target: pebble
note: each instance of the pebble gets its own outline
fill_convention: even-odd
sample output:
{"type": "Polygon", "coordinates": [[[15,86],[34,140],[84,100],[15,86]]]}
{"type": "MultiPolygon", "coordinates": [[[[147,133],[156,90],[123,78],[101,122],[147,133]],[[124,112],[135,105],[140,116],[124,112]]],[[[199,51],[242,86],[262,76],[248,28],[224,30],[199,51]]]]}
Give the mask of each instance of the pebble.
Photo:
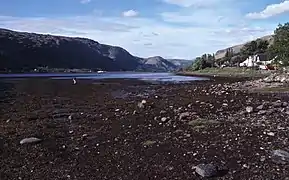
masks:
{"type": "Polygon", "coordinates": [[[166,117],[162,117],[161,120],[162,122],[166,122],[167,120],[167,118],[166,117]]]}
{"type": "Polygon", "coordinates": [[[278,150],[274,150],[272,153],[271,160],[272,158],[272,161],[278,164],[288,164],[289,162],[289,153],[286,151],[279,149],[278,150]]]}
{"type": "Polygon", "coordinates": [[[142,143],[144,147],[145,146],[150,146],[156,143],[156,141],[148,140],[142,143]]]}
{"type": "Polygon", "coordinates": [[[282,105],[282,107],[287,107],[288,105],[288,103],[287,102],[283,102],[282,105]]]}
{"type": "Polygon", "coordinates": [[[278,108],[278,107],[282,107],[282,102],[278,101],[272,103],[273,107],[278,108]]]}
{"type": "Polygon", "coordinates": [[[267,135],[270,136],[275,136],[275,133],[271,132],[268,132],[267,135]]]}
{"type": "Polygon", "coordinates": [[[252,108],[254,107],[249,106],[247,107],[246,108],[246,112],[248,113],[252,113],[254,109],[252,108]]]}
{"type": "Polygon", "coordinates": [[[262,156],[260,160],[262,162],[264,162],[266,160],[265,156],[262,156]]]}
{"type": "Polygon", "coordinates": [[[190,113],[188,112],[183,112],[185,113],[181,113],[179,116],[180,121],[181,120],[186,118],[190,116],[190,113]]]}
{"type": "Polygon", "coordinates": [[[25,138],[20,141],[20,144],[27,144],[36,143],[42,141],[41,139],[33,137],[29,137],[31,138],[25,138]]]}
{"type": "Polygon", "coordinates": [[[255,109],[262,110],[264,109],[264,105],[260,105],[255,109]]]}
{"type": "Polygon", "coordinates": [[[140,108],[144,108],[144,104],[140,102],[140,104],[139,102],[137,106],[140,108]]]}
{"type": "Polygon", "coordinates": [[[195,169],[196,173],[203,177],[213,177],[217,175],[218,174],[218,170],[216,166],[212,164],[200,164],[192,168],[195,169]]]}
{"type": "Polygon", "coordinates": [[[258,113],[258,115],[263,115],[267,113],[267,111],[265,110],[260,110],[258,113]]]}

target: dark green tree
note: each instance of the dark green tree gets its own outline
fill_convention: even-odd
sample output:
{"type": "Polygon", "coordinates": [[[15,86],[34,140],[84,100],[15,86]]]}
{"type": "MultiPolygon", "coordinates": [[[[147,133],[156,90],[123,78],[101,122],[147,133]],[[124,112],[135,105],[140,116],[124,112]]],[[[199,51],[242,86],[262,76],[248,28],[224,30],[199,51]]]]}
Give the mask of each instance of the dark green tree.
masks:
{"type": "Polygon", "coordinates": [[[270,43],[266,40],[258,39],[257,42],[257,49],[254,53],[254,54],[259,53],[264,53],[268,50],[269,44],[270,43]]]}
{"type": "Polygon", "coordinates": [[[192,65],[192,68],[191,69],[195,71],[195,70],[199,70],[211,67],[214,67],[214,64],[215,60],[213,55],[209,54],[204,54],[200,57],[197,57],[192,65]]]}
{"type": "Polygon", "coordinates": [[[250,42],[245,44],[241,49],[241,54],[248,57],[249,56],[254,55],[256,52],[258,48],[258,46],[257,41],[252,41],[250,42]]]}
{"type": "Polygon", "coordinates": [[[289,65],[289,23],[285,23],[284,25],[279,24],[275,31],[274,32],[274,42],[272,46],[273,47],[270,47],[269,51],[272,57],[273,56],[277,56],[276,61],[277,62],[282,62],[282,65],[287,66],[289,65]]]}
{"type": "Polygon", "coordinates": [[[231,60],[234,55],[233,49],[232,48],[228,48],[226,51],[225,55],[222,61],[224,62],[228,62],[231,66],[231,63],[232,65],[231,60]]]}

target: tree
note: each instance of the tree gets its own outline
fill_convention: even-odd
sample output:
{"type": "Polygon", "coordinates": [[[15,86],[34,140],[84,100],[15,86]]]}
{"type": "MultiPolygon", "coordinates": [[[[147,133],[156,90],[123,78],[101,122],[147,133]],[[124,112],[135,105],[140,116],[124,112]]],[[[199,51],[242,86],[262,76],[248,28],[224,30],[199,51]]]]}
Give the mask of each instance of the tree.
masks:
{"type": "Polygon", "coordinates": [[[268,50],[269,42],[266,40],[258,39],[257,42],[257,49],[255,53],[264,53],[268,50]]]}
{"type": "Polygon", "coordinates": [[[245,44],[241,49],[241,54],[248,57],[249,56],[254,55],[257,50],[258,45],[257,42],[258,41],[252,41],[250,42],[245,44]]]}
{"type": "Polygon", "coordinates": [[[192,70],[199,70],[204,69],[210,67],[214,67],[214,65],[215,59],[213,55],[209,54],[204,54],[200,57],[197,57],[192,65],[192,70]]]}
{"type": "Polygon", "coordinates": [[[194,71],[199,70],[204,68],[204,61],[201,57],[197,57],[192,65],[192,70],[194,71]]]}
{"type": "Polygon", "coordinates": [[[287,66],[289,65],[289,23],[285,23],[284,25],[279,24],[275,31],[274,32],[274,42],[271,48],[270,47],[270,52],[271,56],[273,55],[277,55],[276,60],[278,62],[282,61],[282,65],[287,66]]]}
{"type": "Polygon", "coordinates": [[[229,64],[231,64],[231,60],[234,55],[233,49],[232,48],[228,48],[230,49],[227,49],[225,55],[223,59],[224,62],[229,62],[229,64]]]}
{"type": "Polygon", "coordinates": [[[249,56],[255,55],[261,53],[265,53],[268,49],[269,44],[267,40],[257,39],[256,41],[252,41],[248,43],[245,44],[241,49],[241,55],[246,57],[247,58],[249,56]]]}

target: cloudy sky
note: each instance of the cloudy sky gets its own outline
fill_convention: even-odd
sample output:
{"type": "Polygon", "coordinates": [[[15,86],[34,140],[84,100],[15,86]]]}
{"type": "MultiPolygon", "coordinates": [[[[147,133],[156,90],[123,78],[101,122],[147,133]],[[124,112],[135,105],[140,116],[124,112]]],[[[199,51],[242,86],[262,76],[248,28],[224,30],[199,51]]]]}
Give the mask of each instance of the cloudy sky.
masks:
{"type": "Polygon", "coordinates": [[[120,46],[125,48],[134,55],[144,57],[160,55],[166,58],[182,58],[191,59],[203,53],[212,53],[219,49],[245,42],[264,35],[272,34],[278,23],[282,24],[289,20],[289,0],[180,0],[0,0],[0,27],[14,30],[70,36],[87,37],[102,43],[120,46]]]}

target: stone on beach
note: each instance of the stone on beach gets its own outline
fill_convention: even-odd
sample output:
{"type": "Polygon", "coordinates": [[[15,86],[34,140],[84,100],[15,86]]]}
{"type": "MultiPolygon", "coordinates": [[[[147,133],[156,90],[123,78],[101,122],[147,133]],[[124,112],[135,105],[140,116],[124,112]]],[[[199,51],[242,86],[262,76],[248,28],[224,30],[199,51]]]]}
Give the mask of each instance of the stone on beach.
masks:
{"type": "Polygon", "coordinates": [[[218,174],[218,170],[217,166],[216,166],[212,164],[200,164],[192,168],[195,169],[196,173],[203,177],[213,177],[217,175],[218,174]]]}
{"type": "Polygon", "coordinates": [[[277,163],[278,164],[288,164],[289,162],[289,152],[279,149],[278,150],[274,150],[272,153],[272,156],[271,157],[273,162],[277,163]]]}
{"type": "Polygon", "coordinates": [[[21,146],[23,144],[25,144],[37,143],[43,140],[40,139],[35,137],[31,137],[29,138],[25,138],[20,141],[21,146]]]}
{"type": "Polygon", "coordinates": [[[253,107],[249,106],[247,107],[246,108],[246,112],[248,113],[252,113],[254,111],[253,107]]]}

